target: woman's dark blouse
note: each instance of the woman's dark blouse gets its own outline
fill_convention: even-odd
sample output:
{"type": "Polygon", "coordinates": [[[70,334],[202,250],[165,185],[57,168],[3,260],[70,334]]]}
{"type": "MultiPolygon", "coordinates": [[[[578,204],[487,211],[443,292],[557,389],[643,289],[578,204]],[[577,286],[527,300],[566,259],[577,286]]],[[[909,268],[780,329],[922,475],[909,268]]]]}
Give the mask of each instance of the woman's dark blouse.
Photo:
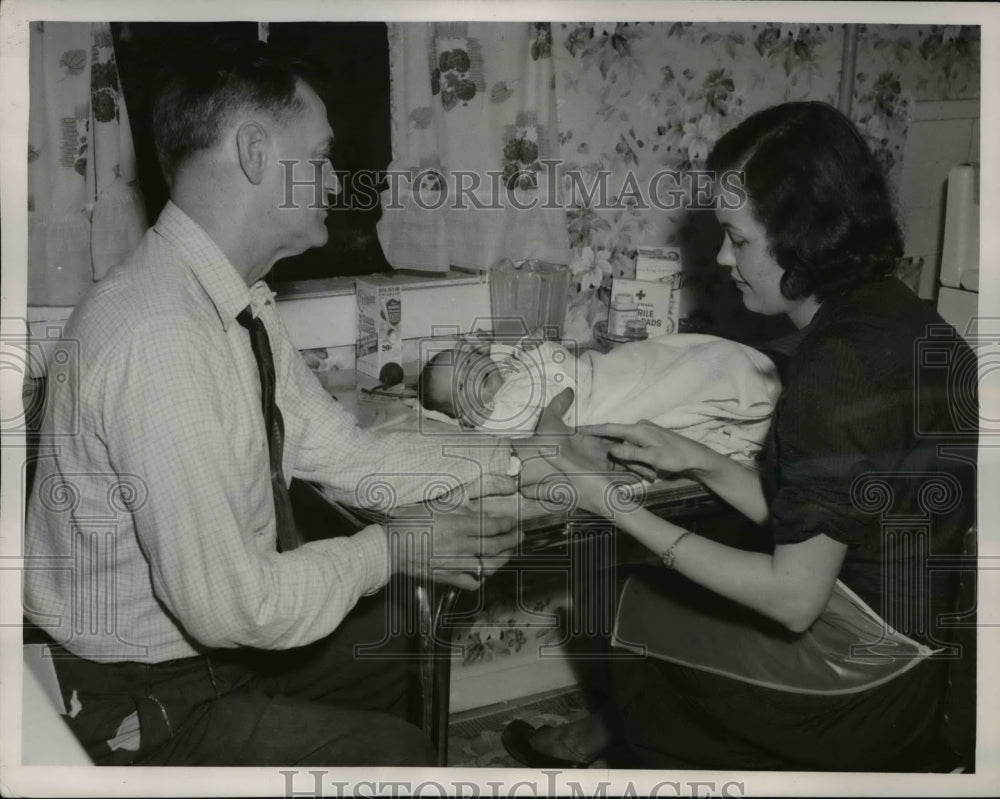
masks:
{"type": "Polygon", "coordinates": [[[975,469],[978,410],[976,363],[974,353],[940,317],[897,279],[891,278],[859,286],[842,298],[825,301],[810,324],[794,336],[794,345],[762,347],[777,363],[784,385],[764,454],[764,486],[775,544],[795,544],[822,533],[849,546],[839,578],[900,632],[933,645],[947,638],[934,619],[953,608],[953,576],[934,565],[935,558],[960,552],[962,535],[975,522],[975,469]]]}

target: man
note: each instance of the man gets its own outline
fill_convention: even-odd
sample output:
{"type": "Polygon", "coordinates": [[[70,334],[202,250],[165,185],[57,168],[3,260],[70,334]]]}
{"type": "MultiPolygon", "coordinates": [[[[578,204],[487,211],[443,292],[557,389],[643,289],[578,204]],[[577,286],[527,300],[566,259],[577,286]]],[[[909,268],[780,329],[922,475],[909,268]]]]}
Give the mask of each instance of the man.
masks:
{"type": "MultiPolygon", "coordinates": [[[[405,663],[390,642],[378,647],[379,658],[354,653],[354,645],[377,645],[386,636],[386,606],[377,593],[394,573],[427,574],[420,547],[399,538],[420,533],[373,525],[353,535],[306,543],[284,540],[282,481],[294,476],[319,482],[347,504],[363,503],[364,482],[383,480],[399,505],[421,501],[429,483],[513,492],[509,441],[476,450],[476,458],[446,458],[439,441],[410,434],[368,435],[321,387],[292,346],[262,279],[278,259],[326,242],[325,209],[305,181],[328,156],[332,135],[322,100],[295,68],[261,48],[219,58],[211,68],[177,74],[158,91],[153,118],[158,153],[172,198],[129,260],[106,277],[74,311],[64,337],[79,344],[79,357],[67,365],[67,380],[51,380],[43,435],[73,431],[38,467],[26,517],[26,553],[33,567],[25,573],[25,615],[53,636],[57,672],[73,729],[97,764],[194,765],[416,765],[433,763],[433,750],[421,731],[403,720],[405,663]],[[281,443],[275,444],[265,381],[270,359],[281,443]],[[290,203],[287,195],[289,174],[300,183],[290,203]]],[[[436,516],[429,531],[436,578],[466,588],[477,588],[484,573],[501,565],[518,542],[510,520],[455,512],[436,516]]],[[[328,160],[318,184],[326,193],[336,188],[328,160]]]]}

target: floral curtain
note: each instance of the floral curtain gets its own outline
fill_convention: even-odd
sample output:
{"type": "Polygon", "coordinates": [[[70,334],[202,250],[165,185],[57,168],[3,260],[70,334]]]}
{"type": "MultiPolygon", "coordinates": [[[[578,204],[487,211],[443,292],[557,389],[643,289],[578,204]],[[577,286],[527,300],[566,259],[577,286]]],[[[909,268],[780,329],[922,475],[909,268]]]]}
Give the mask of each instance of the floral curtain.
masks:
{"type": "Polygon", "coordinates": [[[144,205],[136,180],[136,163],[128,119],[120,87],[109,23],[36,22],[31,24],[29,64],[30,84],[28,168],[29,207],[28,302],[33,305],[75,305],[88,288],[128,255],[147,227],[144,205]]]}
{"type": "Polygon", "coordinates": [[[389,186],[382,194],[382,217],[377,231],[388,261],[396,268],[444,271],[453,266],[487,269],[501,259],[537,258],[565,265],[570,257],[565,211],[545,198],[549,187],[544,162],[558,153],[550,25],[546,23],[389,23],[393,162],[389,168],[389,186]]]}

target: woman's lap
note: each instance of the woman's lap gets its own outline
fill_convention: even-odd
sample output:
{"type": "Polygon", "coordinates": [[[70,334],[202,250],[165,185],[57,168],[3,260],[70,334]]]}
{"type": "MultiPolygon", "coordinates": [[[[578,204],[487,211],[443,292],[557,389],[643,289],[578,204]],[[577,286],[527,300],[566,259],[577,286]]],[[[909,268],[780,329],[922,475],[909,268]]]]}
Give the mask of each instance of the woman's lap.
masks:
{"type": "Polygon", "coordinates": [[[841,695],[812,695],[779,691],[654,659],[619,661],[612,669],[617,718],[629,755],[642,767],[691,767],[769,770],[852,770],[919,771],[937,733],[941,685],[941,662],[927,661],[885,684],[863,692],[841,695]]]}

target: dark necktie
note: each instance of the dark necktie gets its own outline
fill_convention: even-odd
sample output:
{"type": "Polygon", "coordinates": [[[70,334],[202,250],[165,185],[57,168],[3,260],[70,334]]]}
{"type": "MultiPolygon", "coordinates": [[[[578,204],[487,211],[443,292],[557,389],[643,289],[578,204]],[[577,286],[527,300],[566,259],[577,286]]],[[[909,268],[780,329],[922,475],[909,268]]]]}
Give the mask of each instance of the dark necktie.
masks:
{"type": "Polygon", "coordinates": [[[299,537],[295,525],[290,496],[282,471],[283,438],[284,434],[283,419],[275,400],[275,389],[276,381],[274,363],[268,335],[262,319],[253,316],[249,306],[238,314],[237,321],[249,331],[252,349],[258,366],[261,385],[262,408],[267,434],[270,459],[270,471],[275,510],[278,551],[289,551],[299,546],[299,537]]]}

